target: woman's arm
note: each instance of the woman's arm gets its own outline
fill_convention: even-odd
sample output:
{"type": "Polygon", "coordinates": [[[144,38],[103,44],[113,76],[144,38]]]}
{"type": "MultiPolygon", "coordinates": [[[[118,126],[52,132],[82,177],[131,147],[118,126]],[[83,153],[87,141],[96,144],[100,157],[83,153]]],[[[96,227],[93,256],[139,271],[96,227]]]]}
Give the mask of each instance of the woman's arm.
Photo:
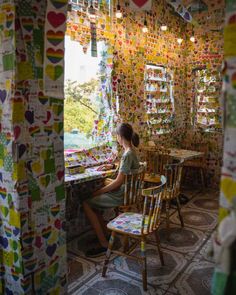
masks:
{"type": "Polygon", "coordinates": [[[121,172],[119,172],[115,180],[114,180],[109,184],[94,192],[93,195],[94,196],[95,196],[108,192],[118,189],[123,183],[125,178],[124,174],[121,172]]]}

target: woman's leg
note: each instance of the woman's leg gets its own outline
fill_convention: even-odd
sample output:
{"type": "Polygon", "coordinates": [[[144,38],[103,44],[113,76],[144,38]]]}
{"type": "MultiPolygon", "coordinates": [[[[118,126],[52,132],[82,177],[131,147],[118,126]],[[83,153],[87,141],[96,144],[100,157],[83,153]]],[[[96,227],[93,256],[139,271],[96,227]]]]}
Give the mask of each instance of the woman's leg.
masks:
{"type": "Polygon", "coordinates": [[[107,237],[110,234],[107,228],[106,222],[105,221],[102,215],[99,211],[96,210],[95,213],[96,214],[101,226],[105,236],[107,237]]]}
{"type": "Polygon", "coordinates": [[[100,243],[103,247],[108,247],[108,242],[104,233],[102,224],[101,223],[100,219],[97,215],[85,200],[83,203],[83,205],[84,211],[90,222],[92,226],[95,231],[100,243]]]}

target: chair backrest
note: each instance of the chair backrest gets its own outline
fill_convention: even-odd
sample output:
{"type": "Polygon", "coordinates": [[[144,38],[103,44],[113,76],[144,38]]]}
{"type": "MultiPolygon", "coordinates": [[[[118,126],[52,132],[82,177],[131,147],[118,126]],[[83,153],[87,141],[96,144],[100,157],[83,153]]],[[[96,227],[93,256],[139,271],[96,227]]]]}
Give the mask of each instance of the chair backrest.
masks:
{"type": "Polygon", "coordinates": [[[160,220],[161,208],[163,189],[166,183],[166,177],[162,175],[161,176],[161,184],[158,186],[147,188],[142,190],[142,195],[144,199],[143,207],[142,224],[141,233],[143,234],[147,234],[151,233],[155,230],[157,229],[160,224],[160,220]]]}
{"type": "Polygon", "coordinates": [[[164,174],[164,166],[169,163],[170,157],[170,152],[169,150],[165,148],[160,146],[159,147],[155,146],[157,147],[149,147],[146,153],[147,171],[149,173],[164,174]]]}
{"type": "Polygon", "coordinates": [[[175,162],[170,164],[170,163],[165,166],[166,173],[165,174],[167,181],[165,187],[164,194],[168,194],[168,198],[172,199],[179,195],[180,191],[181,180],[182,174],[182,170],[184,161],[182,160],[175,160],[175,162]]]}
{"type": "Polygon", "coordinates": [[[124,185],[125,183],[124,202],[123,206],[129,206],[133,205],[137,203],[141,196],[141,190],[143,187],[143,183],[144,175],[146,171],[146,162],[142,162],[144,163],[140,163],[140,167],[137,169],[131,170],[129,174],[125,174],[125,180],[124,185]]]}

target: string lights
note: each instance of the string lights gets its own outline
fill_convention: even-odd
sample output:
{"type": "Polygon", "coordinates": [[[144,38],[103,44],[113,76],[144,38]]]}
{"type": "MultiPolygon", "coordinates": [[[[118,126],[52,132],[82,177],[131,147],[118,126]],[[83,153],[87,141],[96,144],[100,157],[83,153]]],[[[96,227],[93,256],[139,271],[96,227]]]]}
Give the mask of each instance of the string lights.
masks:
{"type": "Polygon", "coordinates": [[[118,1],[116,11],[116,18],[118,18],[118,19],[122,18],[123,14],[122,16],[121,7],[119,1],[119,0],[118,1]]]}

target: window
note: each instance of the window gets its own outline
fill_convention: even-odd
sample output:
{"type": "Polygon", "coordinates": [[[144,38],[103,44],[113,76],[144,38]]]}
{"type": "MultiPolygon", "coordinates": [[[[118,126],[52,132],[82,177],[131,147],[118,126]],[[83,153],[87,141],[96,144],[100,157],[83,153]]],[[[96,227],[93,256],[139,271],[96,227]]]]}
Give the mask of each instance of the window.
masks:
{"type": "Polygon", "coordinates": [[[207,69],[195,69],[194,72],[194,93],[195,93],[193,109],[193,122],[194,126],[201,127],[208,131],[213,129],[220,128],[220,109],[219,100],[221,85],[221,80],[220,73],[216,71],[211,71],[207,69]]]}
{"type": "Polygon", "coordinates": [[[104,46],[104,42],[98,42],[98,57],[91,57],[90,50],[84,53],[85,49],[78,42],[72,41],[66,35],[65,46],[65,96],[64,119],[64,127],[65,131],[64,138],[64,149],[80,149],[94,147],[103,143],[99,141],[93,136],[96,122],[98,122],[101,112],[104,108],[101,96],[101,79],[100,70],[102,62],[102,57],[104,46]]]}
{"type": "Polygon", "coordinates": [[[148,64],[145,67],[145,94],[146,104],[147,122],[149,130],[150,135],[165,134],[171,132],[171,126],[173,122],[174,104],[172,80],[172,74],[168,73],[166,67],[148,64]]]}

